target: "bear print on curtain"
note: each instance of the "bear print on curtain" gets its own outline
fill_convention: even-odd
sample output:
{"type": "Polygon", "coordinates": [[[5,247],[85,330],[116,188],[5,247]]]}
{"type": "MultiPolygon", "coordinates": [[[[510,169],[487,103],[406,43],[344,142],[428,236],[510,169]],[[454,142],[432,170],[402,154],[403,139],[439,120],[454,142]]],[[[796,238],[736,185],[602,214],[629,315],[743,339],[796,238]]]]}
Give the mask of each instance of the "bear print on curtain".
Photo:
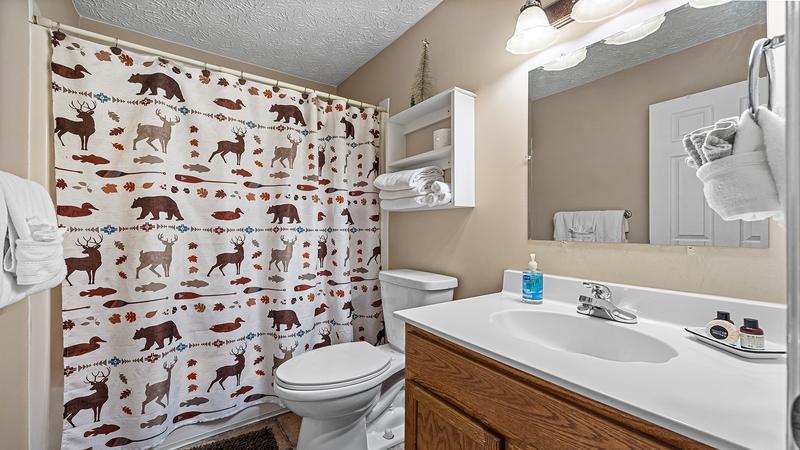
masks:
{"type": "Polygon", "coordinates": [[[178,426],[225,417],[252,405],[275,401],[272,385],[275,368],[300,353],[340,342],[363,340],[373,343],[384,341],[378,275],[380,262],[379,207],[371,182],[377,174],[380,125],[378,112],[285,89],[261,84],[55,33],[52,38],[52,85],[58,218],[65,231],[65,254],[69,275],[63,285],[64,393],[63,447],[73,449],[119,447],[142,449],[155,446],[178,426]]]}

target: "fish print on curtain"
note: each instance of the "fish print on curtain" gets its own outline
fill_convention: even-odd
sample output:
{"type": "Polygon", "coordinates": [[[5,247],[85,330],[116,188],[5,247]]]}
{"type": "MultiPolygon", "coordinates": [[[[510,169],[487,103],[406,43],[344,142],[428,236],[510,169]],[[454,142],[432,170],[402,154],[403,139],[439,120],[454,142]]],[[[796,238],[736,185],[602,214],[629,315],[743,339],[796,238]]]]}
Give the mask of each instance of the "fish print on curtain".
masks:
{"type": "Polygon", "coordinates": [[[63,447],[71,449],[118,447],[141,449],[157,446],[175,427],[229,416],[251,405],[277,401],[272,388],[274,368],[300,353],[339,342],[362,340],[375,344],[385,341],[378,278],[380,262],[379,207],[371,182],[377,174],[380,126],[378,113],[286,89],[264,85],[55,33],[52,39],[52,84],[58,216],[65,233],[65,254],[69,275],[63,285],[64,393],[63,447]]]}

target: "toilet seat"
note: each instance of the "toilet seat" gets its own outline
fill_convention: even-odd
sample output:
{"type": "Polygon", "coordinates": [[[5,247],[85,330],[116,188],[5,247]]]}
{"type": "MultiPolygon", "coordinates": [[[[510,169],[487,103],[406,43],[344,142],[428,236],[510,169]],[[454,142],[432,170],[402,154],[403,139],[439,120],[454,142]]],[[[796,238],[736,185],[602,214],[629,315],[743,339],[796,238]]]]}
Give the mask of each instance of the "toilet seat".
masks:
{"type": "Polygon", "coordinates": [[[286,390],[297,391],[320,391],[343,388],[368,382],[385,374],[390,368],[392,358],[385,352],[365,342],[350,342],[326,347],[302,354],[281,365],[275,372],[275,384],[286,390]]]}

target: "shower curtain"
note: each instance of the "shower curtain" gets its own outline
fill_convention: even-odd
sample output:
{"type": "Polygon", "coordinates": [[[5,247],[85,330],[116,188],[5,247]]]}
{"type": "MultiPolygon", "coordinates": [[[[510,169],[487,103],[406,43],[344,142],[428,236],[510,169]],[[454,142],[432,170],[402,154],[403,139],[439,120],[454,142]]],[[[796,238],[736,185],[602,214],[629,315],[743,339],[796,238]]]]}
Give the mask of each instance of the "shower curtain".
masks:
{"type": "Polygon", "coordinates": [[[358,339],[373,343],[385,341],[377,276],[380,264],[379,205],[371,182],[377,174],[380,113],[286,89],[266,85],[86,41],[56,31],[52,36],[52,87],[58,216],[65,233],[65,254],[69,275],[63,286],[64,382],[63,448],[152,448],[181,425],[222,418],[259,403],[276,401],[271,385],[277,366],[307,350],[358,339]]]}

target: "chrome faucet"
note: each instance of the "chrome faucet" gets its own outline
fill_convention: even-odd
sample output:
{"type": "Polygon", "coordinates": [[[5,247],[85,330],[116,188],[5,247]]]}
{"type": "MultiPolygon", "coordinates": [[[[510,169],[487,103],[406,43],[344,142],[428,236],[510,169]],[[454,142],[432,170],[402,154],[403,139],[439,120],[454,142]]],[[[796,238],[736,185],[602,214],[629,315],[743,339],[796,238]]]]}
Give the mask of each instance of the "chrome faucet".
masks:
{"type": "Polygon", "coordinates": [[[632,313],[619,308],[613,303],[611,290],[606,286],[601,284],[590,282],[584,282],[583,286],[591,290],[592,296],[579,295],[578,313],[590,316],[597,317],[622,323],[633,324],[637,323],[637,317],[632,313]]]}

